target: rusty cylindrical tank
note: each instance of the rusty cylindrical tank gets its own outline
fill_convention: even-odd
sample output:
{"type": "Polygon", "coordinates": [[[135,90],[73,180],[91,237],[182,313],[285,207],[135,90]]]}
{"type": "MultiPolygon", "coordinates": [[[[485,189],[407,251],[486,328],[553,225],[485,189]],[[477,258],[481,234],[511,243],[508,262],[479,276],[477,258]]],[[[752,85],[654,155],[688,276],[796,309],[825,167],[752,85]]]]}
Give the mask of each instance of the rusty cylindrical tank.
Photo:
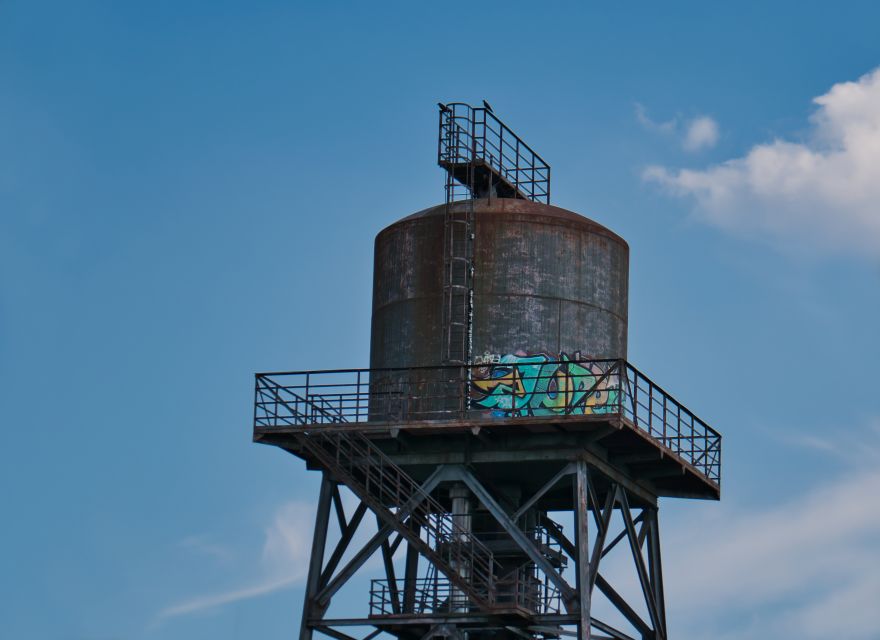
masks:
{"type": "MultiPolygon", "coordinates": [[[[627,350],[628,265],[629,250],[625,241],[608,229],[580,215],[562,208],[520,199],[491,198],[475,201],[475,225],[473,351],[475,363],[507,354],[525,355],[544,354],[550,357],[625,358],[627,350]]],[[[444,248],[443,237],[445,205],[439,205],[408,216],[381,231],[376,237],[370,368],[432,366],[441,364],[443,349],[442,313],[444,248]]]]}

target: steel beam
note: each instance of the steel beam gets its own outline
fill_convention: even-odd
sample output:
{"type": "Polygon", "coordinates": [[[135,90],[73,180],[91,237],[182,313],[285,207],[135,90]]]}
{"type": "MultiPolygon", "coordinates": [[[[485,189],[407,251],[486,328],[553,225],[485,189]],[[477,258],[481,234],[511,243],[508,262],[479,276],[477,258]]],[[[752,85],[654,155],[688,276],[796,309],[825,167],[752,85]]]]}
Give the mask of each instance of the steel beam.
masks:
{"type": "MultiPolygon", "coordinates": [[[[389,595],[391,599],[392,612],[395,614],[400,614],[400,599],[395,570],[393,562],[393,552],[387,538],[381,542],[381,550],[383,562],[389,589],[389,595]]],[[[377,528],[382,528],[382,522],[378,516],[376,518],[377,528]]]]}
{"type": "MultiPolygon", "coordinates": [[[[418,577],[419,552],[412,544],[407,543],[404,576],[404,604],[403,609],[405,613],[414,613],[415,609],[416,585],[416,581],[418,577]]],[[[417,529],[416,535],[420,535],[417,529]]]]}
{"type": "Polygon", "coordinates": [[[357,640],[357,639],[349,635],[339,631],[335,630],[330,627],[323,625],[315,627],[315,631],[316,630],[336,640],[357,640]]]}
{"type": "Polygon", "coordinates": [[[651,628],[626,601],[604,578],[601,574],[597,573],[595,580],[595,585],[633,626],[637,629],[643,638],[651,636],[652,632],[651,628]]]}
{"type": "Polygon", "coordinates": [[[356,509],[350,520],[342,531],[340,539],[337,544],[321,575],[320,584],[321,587],[325,586],[332,576],[337,567],[339,562],[347,549],[357,529],[367,510],[365,503],[361,502],[356,509]]]}
{"type": "Polygon", "coordinates": [[[450,473],[456,476],[458,480],[464,482],[505,531],[526,554],[548,577],[561,592],[568,609],[576,601],[576,592],[555,569],[534,543],[511,519],[495,499],[476,478],[471,472],[462,466],[450,467],[450,473]]]}
{"type": "MultiPolygon", "coordinates": [[[[575,492],[575,543],[577,551],[576,566],[576,585],[578,593],[579,632],[578,640],[590,640],[591,631],[590,620],[591,607],[589,545],[588,529],[589,517],[589,478],[586,462],[579,460],[576,464],[576,469],[574,486],[575,492]]],[[[593,506],[598,509],[598,504],[593,506]]]]}
{"type": "MultiPolygon", "coordinates": [[[[619,542],[627,536],[627,532],[625,528],[602,550],[601,557],[603,557],[609,553],[619,542]]],[[[634,525],[640,523],[643,519],[645,514],[643,512],[638,515],[633,521],[634,525]]]]}
{"type": "Polygon", "coordinates": [[[593,626],[607,634],[616,640],[635,640],[634,638],[599,620],[593,618],[592,621],[593,626]]]}
{"type": "Polygon", "coordinates": [[[610,527],[610,523],[613,513],[619,489],[617,484],[612,485],[607,494],[605,507],[601,519],[601,525],[595,538],[593,550],[590,561],[590,577],[589,588],[591,593],[595,583],[600,561],[603,556],[603,549],[607,533],[610,527]]]}
{"type": "Polygon", "coordinates": [[[660,618],[663,624],[663,628],[666,629],[665,601],[662,572],[661,552],[659,534],[659,525],[658,510],[654,509],[648,509],[648,520],[650,528],[648,538],[648,565],[651,583],[653,587],[655,600],[658,606],[660,618]]]}
{"type": "MultiPolygon", "coordinates": [[[[393,525],[387,524],[376,533],[335,577],[326,584],[316,595],[316,600],[325,610],[331,598],[382,544],[394,530],[393,525]]],[[[423,496],[430,493],[439,483],[443,475],[443,469],[439,468],[431,475],[421,487],[421,492],[415,496],[406,504],[400,507],[400,513],[406,513],[414,507],[423,496]]]]}
{"type": "Polygon", "coordinates": [[[621,505],[621,510],[635,565],[647,607],[657,639],[661,640],[666,637],[665,630],[660,615],[639,542],[639,538],[632,519],[628,502],[625,491],[620,493],[618,497],[621,505]]]}
{"type": "Polygon", "coordinates": [[[575,469],[573,464],[569,463],[564,466],[528,500],[521,506],[517,510],[511,517],[512,521],[517,521],[531,508],[549,491],[558,484],[562,478],[573,473],[575,469]]]}
{"type": "Polygon", "coordinates": [[[558,524],[545,514],[541,515],[541,522],[545,527],[552,538],[560,545],[567,555],[571,558],[573,562],[576,561],[577,553],[575,545],[566,537],[558,524]]]}
{"type": "Polygon", "coordinates": [[[334,485],[332,495],[334,507],[338,522],[340,531],[344,531],[347,526],[347,520],[338,485],[334,485]]]}
{"type": "Polygon", "coordinates": [[[320,583],[321,573],[326,543],[332,497],[335,486],[328,473],[324,472],[322,477],[311,552],[306,587],[303,602],[303,611],[299,636],[301,640],[312,640],[312,630],[308,622],[313,618],[316,607],[315,597],[320,583]]]}
{"type": "Polygon", "coordinates": [[[566,448],[530,450],[461,451],[388,454],[391,459],[400,466],[422,465],[451,465],[509,463],[523,463],[533,461],[575,461],[579,458],[585,459],[588,464],[613,481],[618,483],[630,493],[649,505],[657,507],[657,497],[656,492],[638,483],[598,455],[586,450],[563,444],[566,448]]]}

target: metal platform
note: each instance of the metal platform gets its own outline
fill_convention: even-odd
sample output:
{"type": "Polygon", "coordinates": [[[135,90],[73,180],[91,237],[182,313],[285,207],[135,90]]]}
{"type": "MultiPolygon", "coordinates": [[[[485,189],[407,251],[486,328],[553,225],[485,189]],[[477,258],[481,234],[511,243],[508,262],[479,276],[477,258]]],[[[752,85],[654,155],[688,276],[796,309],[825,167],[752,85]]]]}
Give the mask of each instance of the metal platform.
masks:
{"type": "Polygon", "coordinates": [[[462,103],[451,103],[440,107],[440,130],[438,144],[438,164],[453,176],[455,180],[468,188],[475,198],[491,196],[527,199],[548,204],[550,196],[550,166],[491,111],[483,107],[475,107],[462,103]]]}
{"type": "MultiPolygon", "coordinates": [[[[299,446],[301,434],[356,432],[363,435],[418,482],[424,479],[437,464],[471,464],[497,481],[512,478],[533,492],[540,488],[556,470],[560,461],[585,459],[649,504],[662,496],[713,499],[720,498],[721,435],[625,360],[564,360],[509,364],[495,363],[467,366],[372,370],[362,369],[256,374],[254,441],[282,447],[304,458],[312,469],[323,466],[299,446]]],[[[572,508],[570,491],[546,492],[539,507],[550,510],[572,508]]]]}

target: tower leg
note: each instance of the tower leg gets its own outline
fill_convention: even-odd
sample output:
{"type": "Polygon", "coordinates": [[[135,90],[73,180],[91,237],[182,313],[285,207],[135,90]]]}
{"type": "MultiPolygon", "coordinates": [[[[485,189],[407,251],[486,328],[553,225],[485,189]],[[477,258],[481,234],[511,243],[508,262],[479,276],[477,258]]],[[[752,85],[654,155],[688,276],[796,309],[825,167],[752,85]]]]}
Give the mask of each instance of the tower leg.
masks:
{"type": "Polygon", "coordinates": [[[323,472],[318,505],[306,587],[303,603],[303,610],[299,640],[311,640],[313,631],[309,624],[309,620],[315,617],[316,609],[315,596],[318,590],[324,558],[332,497],[334,484],[328,474],[323,472]]]}
{"type": "Polygon", "coordinates": [[[663,630],[667,630],[665,611],[665,598],[663,584],[659,530],[658,509],[650,509],[647,514],[649,530],[648,533],[648,564],[650,579],[653,588],[653,592],[663,630]]]}
{"type": "Polygon", "coordinates": [[[408,543],[406,553],[404,583],[404,604],[403,609],[405,613],[415,614],[416,590],[418,575],[419,554],[417,549],[408,543]]]}
{"type": "Polygon", "coordinates": [[[576,567],[576,586],[578,597],[578,610],[579,614],[578,629],[578,640],[589,640],[591,636],[590,628],[591,624],[590,561],[588,529],[589,506],[588,502],[589,488],[588,484],[589,480],[586,462],[581,460],[576,463],[575,484],[575,545],[577,550],[576,567]]]}

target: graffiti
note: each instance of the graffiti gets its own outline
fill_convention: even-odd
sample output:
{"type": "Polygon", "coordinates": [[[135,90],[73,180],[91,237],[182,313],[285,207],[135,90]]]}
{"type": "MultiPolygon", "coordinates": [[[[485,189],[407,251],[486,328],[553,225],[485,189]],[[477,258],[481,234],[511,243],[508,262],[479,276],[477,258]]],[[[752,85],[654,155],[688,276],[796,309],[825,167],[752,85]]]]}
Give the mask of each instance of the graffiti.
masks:
{"type": "Polygon", "coordinates": [[[482,355],[476,355],[474,358],[474,364],[478,366],[493,364],[500,364],[502,356],[498,354],[491,354],[487,352],[482,355]]]}
{"type": "Polygon", "coordinates": [[[475,359],[476,368],[471,383],[471,402],[474,406],[491,410],[491,415],[501,417],[604,414],[616,412],[619,395],[618,376],[610,370],[615,365],[610,362],[595,362],[582,359],[577,351],[572,357],[562,352],[558,357],[541,354],[528,355],[519,353],[504,355],[486,354],[475,359]]]}

